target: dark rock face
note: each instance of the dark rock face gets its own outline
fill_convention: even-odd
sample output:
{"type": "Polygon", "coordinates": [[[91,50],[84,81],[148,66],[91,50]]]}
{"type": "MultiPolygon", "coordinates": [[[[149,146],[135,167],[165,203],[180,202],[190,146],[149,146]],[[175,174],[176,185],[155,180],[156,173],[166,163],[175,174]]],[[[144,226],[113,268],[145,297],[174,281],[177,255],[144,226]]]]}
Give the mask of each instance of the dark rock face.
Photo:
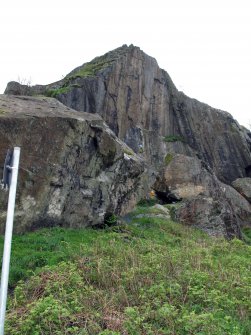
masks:
{"type": "Polygon", "coordinates": [[[204,164],[197,158],[176,154],[162,171],[153,186],[156,192],[166,197],[167,201],[182,201],[177,205],[176,214],[178,220],[186,224],[196,226],[214,235],[223,235],[229,238],[236,236],[241,237],[240,226],[248,223],[251,217],[251,205],[239,193],[229,186],[220,182],[216,176],[210,168],[204,164]]]}
{"type": "Polygon", "coordinates": [[[228,185],[238,178],[251,177],[251,133],[239,124],[226,112],[216,109],[189,97],[178,91],[167,73],[159,67],[155,59],[147,55],[137,47],[125,45],[75,69],[60,81],[47,85],[26,86],[11,81],[4,92],[7,94],[55,97],[69,109],[49,98],[26,98],[2,97],[2,106],[0,110],[0,154],[3,156],[7,147],[18,143],[34,154],[37,160],[31,161],[25,156],[28,166],[23,183],[24,190],[20,193],[19,202],[21,217],[24,211],[38,214],[25,214],[24,225],[31,226],[35,217],[38,222],[53,218],[75,225],[99,224],[110,213],[124,213],[135,203],[137,197],[153,185],[159,195],[177,201],[182,201],[176,214],[182,222],[198,226],[212,234],[228,236],[240,236],[240,225],[250,223],[250,205],[241,194],[228,185]],[[11,117],[5,115],[4,105],[10,104],[11,117]],[[53,162],[54,166],[48,165],[44,171],[39,162],[53,162]],[[44,182],[34,175],[33,171],[43,173],[44,182]],[[144,174],[143,160],[146,166],[144,174]],[[27,117],[27,107],[30,111],[27,117]],[[102,118],[108,126],[104,125],[102,118]]]}
{"type": "MultiPolygon", "coordinates": [[[[168,74],[164,70],[160,69],[155,59],[147,55],[138,48],[133,46],[123,46],[76,69],[59,82],[44,86],[35,86],[30,89],[36,94],[48,94],[54,96],[64,104],[76,110],[99,114],[120,139],[126,143],[137,153],[141,153],[153,167],[157,167],[162,164],[166,155],[177,153],[198,157],[204,161],[210,166],[221,181],[229,183],[238,178],[246,177],[251,163],[251,134],[240,127],[230,114],[213,108],[194,99],[189,98],[177,90],[168,74]]],[[[5,93],[10,93],[17,92],[16,84],[10,82],[5,93]]],[[[24,88],[20,87],[20,93],[23,94],[24,88]]]]}
{"type": "MultiPolygon", "coordinates": [[[[98,115],[76,112],[64,106],[55,99],[7,96],[0,95],[0,161],[3,163],[7,148],[15,146],[21,146],[21,154],[20,171],[17,194],[15,230],[19,232],[47,225],[61,224],[73,227],[102,224],[105,218],[112,214],[121,215],[132,209],[142,193],[141,189],[144,164],[104,123],[98,115]]],[[[7,192],[0,190],[0,224],[2,232],[5,222],[7,203],[7,192]]]]}

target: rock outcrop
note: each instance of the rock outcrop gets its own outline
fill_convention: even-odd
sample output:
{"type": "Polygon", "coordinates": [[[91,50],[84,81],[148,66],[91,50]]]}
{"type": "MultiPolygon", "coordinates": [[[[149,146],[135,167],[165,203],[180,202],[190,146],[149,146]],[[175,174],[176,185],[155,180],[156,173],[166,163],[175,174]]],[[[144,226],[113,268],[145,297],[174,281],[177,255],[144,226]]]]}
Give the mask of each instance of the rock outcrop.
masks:
{"type": "Polygon", "coordinates": [[[231,187],[219,181],[217,177],[210,168],[197,158],[176,154],[168,163],[166,167],[162,170],[153,187],[160,198],[167,202],[178,202],[175,213],[178,220],[188,225],[196,226],[214,235],[223,235],[227,237],[241,236],[240,226],[248,223],[251,218],[251,206],[240,194],[231,187]]]}
{"type": "MultiPolygon", "coordinates": [[[[21,97],[0,95],[0,161],[4,162],[7,147],[21,146],[20,174],[17,193],[15,230],[19,232],[44,226],[59,224],[71,227],[79,227],[102,224],[113,214],[121,215],[131,210],[139,198],[141,193],[144,162],[136,156],[130,148],[117,138],[98,115],[76,112],[63,105],[53,98],[37,97],[21,97]]],[[[2,232],[5,222],[7,203],[7,192],[0,190],[0,224],[2,232]]]]}
{"type": "MultiPolygon", "coordinates": [[[[211,167],[219,179],[225,183],[229,183],[238,178],[246,177],[251,165],[251,134],[245,130],[227,113],[190,98],[178,91],[167,73],[159,67],[155,59],[147,55],[137,47],[125,45],[75,69],[62,80],[45,86],[37,85],[33,87],[20,86],[20,94],[43,94],[55,97],[64,104],[76,110],[99,114],[120,139],[130,146],[136,153],[140,153],[155,168],[162,164],[167,154],[178,153],[198,157],[211,167]]],[[[5,93],[18,94],[17,83],[9,83],[5,93]]]]}
{"type": "MultiPolygon", "coordinates": [[[[35,152],[33,162],[24,156],[28,163],[26,178],[22,179],[24,190],[19,198],[19,213],[30,212],[33,205],[38,216],[35,221],[42,225],[42,219],[51,221],[53,216],[72,225],[97,224],[113,212],[120,214],[127,211],[135,202],[137,198],[153,185],[159,196],[163,196],[170,201],[182,201],[176,212],[179,219],[185,223],[198,226],[212,234],[223,235],[229,237],[240,236],[240,225],[250,223],[250,205],[244,197],[230,186],[233,181],[239,178],[251,177],[251,133],[235,121],[229,113],[216,109],[189,97],[178,91],[167,73],[159,67],[155,59],[147,55],[137,47],[125,45],[75,69],[60,81],[46,85],[29,86],[11,82],[7,86],[5,93],[9,95],[42,96],[35,98],[2,97],[3,112],[0,116],[1,137],[0,152],[2,156],[6,146],[19,143],[30,152],[35,152]],[[4,104],[8,106],[10,99],[13,103],[10,108],[11,116],[5,115],[4,104]],[[33,176],[38,172],[43,174],[42,179],[33,176]],[[55,100],[45,97],[54,97],[64,105],[57,104],[55,100]],[[30,113],[24,111],[29,104],[30,113]],[[31,142],[34,136],[35,140],[33,149],[31,142]],[[51,160],[56,167],[48,165],[51,160]],[[48,162],[44,171],[45,162],[48,162]]],[[[24,219],[26,226],[34,225],[31,219],[24,219]]]]}

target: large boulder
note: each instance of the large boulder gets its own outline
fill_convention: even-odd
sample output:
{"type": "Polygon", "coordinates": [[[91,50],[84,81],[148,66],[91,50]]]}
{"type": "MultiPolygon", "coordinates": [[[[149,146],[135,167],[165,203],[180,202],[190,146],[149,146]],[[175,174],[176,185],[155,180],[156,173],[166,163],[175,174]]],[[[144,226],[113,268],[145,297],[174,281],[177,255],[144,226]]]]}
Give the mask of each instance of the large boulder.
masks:
{"type": "Polygon", "coordinates": [[[162,170],[153,187],[160,198],[167,202],[180,202],[176,207],[176,213],[177,219],[186,224],[196,226],[204,230],[213,235],[222,235],[230,238],[236,236],[241,237],[240,226],[250,223],[251,213],[251,207],[247,200],[231,187],[219,181],[215,174],[207,165],[197,158],[185,156],[186,155],[177,154],[170,158],[166,167],[162,170]]]}
{"type": "Polygon", "coordinates": [[[243,196],[251,203],[251,178],[237,178],[232,184],[233,187],[243,196]]]}
{"type": "MultiPolygon", "coordinates": [[[[74,111],[52,98],[38,97],[18,97],[0,95],[0,160],[3,164],[7,149],[16,146],[21,146],[21,156],[15,216],[15,231],[20,232],[38,227],[59,224],[71,227],[79,227],[103,224],[112,214],[121,215],[131,210],[141,195],[142,185],[141,179],[144,174],[144,164],[127,145],[117,138],[98,115],[74,111]]],[[[2,232],[5,221],[7,205],[7,192],[0,189],[0,226],[2,232]]]]}

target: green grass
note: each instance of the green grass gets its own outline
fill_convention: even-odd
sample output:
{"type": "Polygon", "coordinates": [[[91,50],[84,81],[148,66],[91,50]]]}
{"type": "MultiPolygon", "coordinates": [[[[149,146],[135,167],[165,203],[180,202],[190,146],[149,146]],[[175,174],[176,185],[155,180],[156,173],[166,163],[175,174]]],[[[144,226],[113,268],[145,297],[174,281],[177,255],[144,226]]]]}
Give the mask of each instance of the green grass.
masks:
{"type": "Polygon", "coordinates": [[[97,72],[109,66],[112,62],[113,61],[103,60],[94,60],[94,61],[84,64],[78,71],[68,77],[65,78],[70,79],[74,79],[80,77],[84,77],[94,76],[98,73],[97,72]]]}
{"type": "Polygon", "coordinates": [[[158,203],[157,199],[153,198],[148,198],[150,199],[143,198],[145,199],[141,199],[138,203],[136,209],[136,210],[141,207],[145,207],[150,208],[156,204],[158,203]]]}
{"type": "MultiPolygon", "coordinates": [[[[58,228],[47,229],[13,238],[12,268],[22,263],[23,274],[26,279],[16,284],[17,279],[12,281],[15,288],[9,301],[7,317],[6,334],[43,335],[51,334],[102,335],[188,335],[250,335],[251,289],[250,265],[251,247],[238,240],[227,241],[222,239],[209,237],[198,230],[183,226],[175,222],[146,217],[139,219],[132,215],[130,224],[124,224],[100,230],[85,229],[81,230],[70,230],[58,228]],[[43,260],[36,265],[35,258],[43,260]],[[26,258],[32,258],[31,264],[26,258]]],[[[152,208],[141,206],[140,211],[148,212],[152,208]]]]}
{"type": "MultiPolygon", "coordinates": [[[[79,231],[77,230],[58,228],[54,228],[52,229],[42,229],[36,232],[24,234],[25,235],[17,235],[13,237],[12,246],[11,264],[10,268],[9,285],[11,289],[16,285],[18,280],[26,278],[33,274],[44,266],[49,265],[49,266],[58,264],[59,262],[71,259],[80,252],[81,243],[87,244],[92,242],[98,234],[94,229],[86,229],[83,234],[83,230],[79,231]]],[[[3,236],[0,236],[0,252],[2,256],[3,244],[3,236]]]]}
{"type": "Polygon", "coordinates": [[[242,229],[243,237],[246,243],[250,245],[251,245],[251,229],[250,227],[246,227],[242,229]]]}
{"type": "Polygon", "coordinates": [[[56,89],[47,90],[45,93],[46,96],[51,97],[56,97],[61,94],[67,93],[70,89],[72,87],[68,86],[63,86],[63,87],[56,89]]]}

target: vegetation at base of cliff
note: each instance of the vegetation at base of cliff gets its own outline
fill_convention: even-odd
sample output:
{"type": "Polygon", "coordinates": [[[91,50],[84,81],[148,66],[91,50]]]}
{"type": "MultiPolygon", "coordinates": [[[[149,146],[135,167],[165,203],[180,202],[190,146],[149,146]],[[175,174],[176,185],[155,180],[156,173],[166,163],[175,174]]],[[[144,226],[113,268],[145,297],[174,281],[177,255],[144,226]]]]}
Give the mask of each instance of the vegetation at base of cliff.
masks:
{"type": "Polygon", "coordinates": [[[144,198],[140,200],[137,205],[138,205],[137,208],[145,207],[149,207],[148,208],[152,206],[153,206],[158,203],[158,200],[155,198],[144,198]]]}
{"type": "MultiPolygon", "coordinates": [[[[250,265],[251,247],[238,240],[227,241],[219,238],[212,238],[195,229],[183,226],[177,223],[157,218],[144,217],[140,218],[131,217],[131,222],[99,230],[86,229],[76,230],[59,228],[43,229],[37,232],[13,237],[12,270],[21,263],[24,271],[25,280],[16,283],[13,278],[12,284],[16,285],[8,304],[6,334],[37,335],[43,334],[108,335],[185,335],[189,334],[212,335],[250,335],[251,288],[250,265]],[[41,263],[34,264],[33,255],[37,259],[43,259],[41,263]]],[[[152,207],[143,206],[139,208],[147,214],[152,207]]]]}
{"type": "Polygon", "coordinates": [[[163,140],[165,141],[163,142],[177,142],[179,141],[185,143],[185,139],[181,136],[177,135],[168,135],[170,136],[165,136],[163,140]]]}
{"type": "Polygon", "coordinates": [[[243,238],[246,243],[250,245],[251,245],[251,229],[250,227],[246,227],[242,229],[243,238]]]}
{"type": "Polygon", "coordinates": [[[118,221],[118,217],[115,214],[111,213],[107,215],[106,214],[104,221],[105,226],[109,226],[107,227],[111,226],[116,225],[118,221]]]}
{"type": "MultiPolygon", "coordinates": [[[[9,285],[12,290],[20,279],[25,279],[34,274],[44,266],[52,266],[58,264],[62,261],[66,261],[71,259],[78,253],[82,243],[86,244],[91,243],[98,235],[98,231],[91,229],[84,229],[80,235],[78,230],[68,229],[64,229],[57,227],[50,229],[42,229],[35,232],[29,233],[22,235],[16,235],[13,237],[9,283],[9,285]]],[[[0,252],[2,255],[3,241],[4,241],[3,236],[0,236],[0,252]]]]}

